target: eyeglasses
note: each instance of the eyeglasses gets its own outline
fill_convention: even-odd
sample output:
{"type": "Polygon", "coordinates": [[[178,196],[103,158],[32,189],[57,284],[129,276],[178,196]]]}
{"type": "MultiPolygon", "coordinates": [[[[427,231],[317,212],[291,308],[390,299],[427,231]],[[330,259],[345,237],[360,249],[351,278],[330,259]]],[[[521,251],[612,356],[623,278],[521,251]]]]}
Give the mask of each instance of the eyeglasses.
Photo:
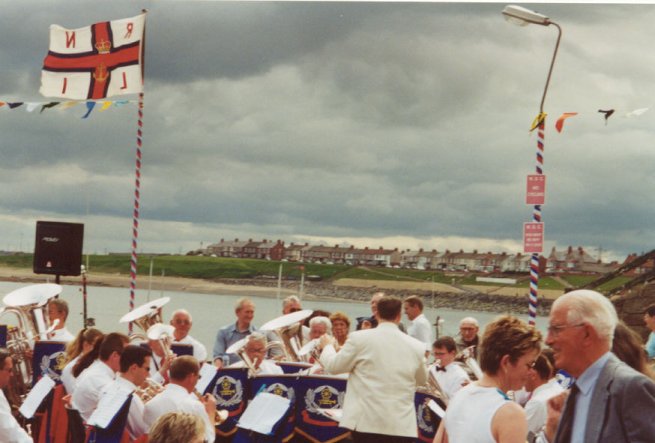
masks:
{"type": "Polygon", "coordinates": [[[191,322],[190,320],[176,319],[174,322],[174,323],[179,324],[187,324],[187,325],[191,324],[191,322]]]}
{"type": "Polygon", "coordinates": [[[585,326],[585,323],[578,323],[580,324],[568,325],[549,325],[547,329],[549,335],[553,336],[554,337],[558,336],[563,330],[570,328],[585,326]]]}

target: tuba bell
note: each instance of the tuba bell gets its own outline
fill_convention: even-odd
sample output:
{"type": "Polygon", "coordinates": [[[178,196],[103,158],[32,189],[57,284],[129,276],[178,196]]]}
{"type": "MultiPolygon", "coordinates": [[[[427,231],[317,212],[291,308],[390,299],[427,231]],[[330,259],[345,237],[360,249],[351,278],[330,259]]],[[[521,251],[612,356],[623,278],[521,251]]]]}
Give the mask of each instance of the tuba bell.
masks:
{"type": "Polygon", "coordinates": [[[313,313],[313,310],[302,310],[280,316],[268,322],[261,326],[260,330],[265,331],[272,331],[279,337],[280,341],[269,341],[267,349],[271,347],[280,347],[284,352],[283,360],[287,361],[298,362],[303,360],[298,354],[303,345],[303,341],[302,322],[313,313]]]}
{"type": "Polygon", "coordinates": [[[162,323],[162,307],[170,301],[170,297],[164,297],[148,302],[138,307],[124,315],[119,321],[121,323],[135,323],[144,333],[132,333],[130,336],[130,341],[147,341],[147,334],[150,327],[158,323],[162,323]]]}

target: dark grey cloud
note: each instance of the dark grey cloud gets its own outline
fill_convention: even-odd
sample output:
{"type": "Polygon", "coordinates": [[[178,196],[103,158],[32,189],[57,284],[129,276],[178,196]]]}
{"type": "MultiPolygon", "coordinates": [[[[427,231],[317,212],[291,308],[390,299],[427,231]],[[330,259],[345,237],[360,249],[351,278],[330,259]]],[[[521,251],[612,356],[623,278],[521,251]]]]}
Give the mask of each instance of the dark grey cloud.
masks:
{"type": "MultiPolygon", "coordinates": [[[[448,3],[234,2],[115,2],[88,7],[88,2],[55,3],[34,0],[5,4],[0,25],[0,100],[47,101],[38,95],[40,67],[47,48],[48,26],[54,22],[71,28],[137,14],[140,7],[148,7],[141,227],[141,248],[176,252],[226,237],[327,238],[413,239],[427,247],[459,249],[466,238],[502,249],[520,248],[522,223],[531,220],[532,208],[524,204],[525,176],[535,169],[536,135],[527,131],[537,112],[556,35],[554,27],[516,27],[503,22],[501,4],[448,3]]],[[[528,4],[562,25],[564,33],[548,96],[545,165],[549,189],[544,210],[548,245],[601,247],[618,255],[650,249],[653,181],[649,168],[655,153],[649,146],[655,109],[638,118],[625,118],[626,111],[652,106],[654,57],[647,37],[655,12],[653,5],[528,4]],[[567,121],[561,135],[552,126],[560,113],[575,111],[581,114],[567,121]],[[617,113],[605,125],[597,108],[616,107],[617,113]]],[[[29,238],[36,218],[73,219],[87,224],[87,246],[95,251],[128,249],[133,201],[136,104],[128,104],[82,120],[83,108],[32,114],[0,108],[0,205],[6,244],[16,244],[16,237],[29,238]]]]}

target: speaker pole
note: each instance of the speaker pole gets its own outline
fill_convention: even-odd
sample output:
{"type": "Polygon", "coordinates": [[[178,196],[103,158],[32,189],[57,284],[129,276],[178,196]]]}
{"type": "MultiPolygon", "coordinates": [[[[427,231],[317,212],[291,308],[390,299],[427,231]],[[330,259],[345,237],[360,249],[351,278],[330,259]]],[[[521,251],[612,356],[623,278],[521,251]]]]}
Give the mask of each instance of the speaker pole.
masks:
{"type": "MultiPolygon", "coordinates": [[[[83,306],[83,327],[85,328],[89,326],[87,323],[87,286],[86,267],[83,265],[81,265],[82,283],[83,306]]],[[[88,260],[88,255],[87,258],[88,260]]]]}

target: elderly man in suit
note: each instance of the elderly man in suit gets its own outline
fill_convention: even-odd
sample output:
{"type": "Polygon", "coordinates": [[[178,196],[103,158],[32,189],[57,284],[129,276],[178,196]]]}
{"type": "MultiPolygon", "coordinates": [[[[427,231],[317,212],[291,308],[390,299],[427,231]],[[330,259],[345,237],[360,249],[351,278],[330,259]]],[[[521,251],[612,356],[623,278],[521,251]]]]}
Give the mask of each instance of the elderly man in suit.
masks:
{"type": "MultiPolygon", "coordinates": [[[[567,399],[565,394],[549,399],[549,414],[544,431],[547,441],[557,443],[644,443],[654,441],[655,435],[655,382],[622,362],[610,352],[614,332],[618,319],[613,305],[606,297],[597,292],[589,290],[576,290],[563,295],[554,302],[551,311],[546,344],[553,349],[557,368],[565,370],[576,379],[567,399]]],[[[544,441],[542,433],[537,441],[544,441]]]]}
{"type": "Polygon", "coordinates": [[[341,350],[337,353],[334,346],[335,339],[327,334],[321,337],[319,346],[322,350],[320,362],[328,372],[334,374],[349,373],[340,426],[353,430],[354,443],[413,442],[417,436],[417,422],[414,401],[416,387],[425,384],[427,380],[427,372],[425,360],[425,344],[400,331],[397,326],[401,317],[402,301],[398,298],[385,296],[380,299],[377,305],[377,315],[379,323],[377,328],[357,331],[350,334],[341,350]]]}

